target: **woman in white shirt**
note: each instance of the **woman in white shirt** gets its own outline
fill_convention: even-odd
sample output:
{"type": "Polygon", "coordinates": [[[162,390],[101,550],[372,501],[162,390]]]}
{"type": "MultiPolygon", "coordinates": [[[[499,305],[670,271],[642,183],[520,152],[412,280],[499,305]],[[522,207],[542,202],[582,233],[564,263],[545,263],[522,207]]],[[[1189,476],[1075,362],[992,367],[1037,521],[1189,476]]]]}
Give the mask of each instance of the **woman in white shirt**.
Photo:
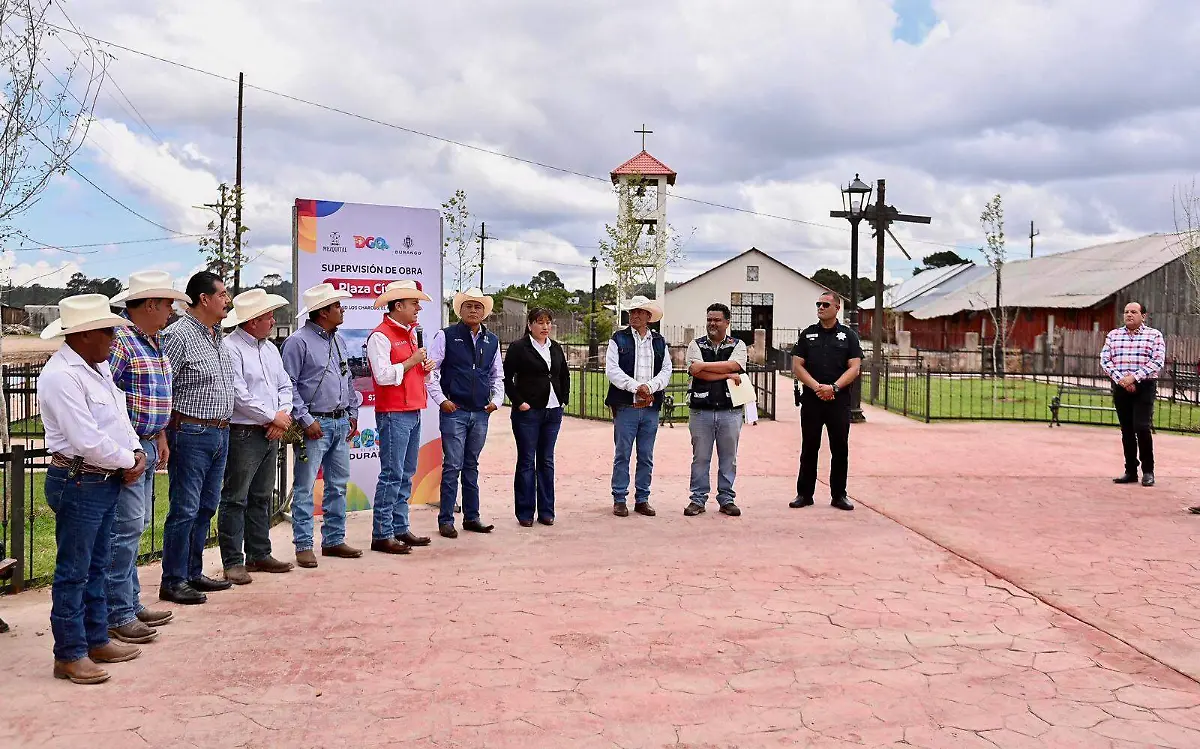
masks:
{"type": "Polygon", "coordinates": [[[563,410],[569,398],[570,376],[564,352],[560,344],[550,339],[553,316],[551,310],[535,307],[528,312],[526,335],[509,346],[504,361],[504,390],[512,406],[511,413],[512,426],[517,446],[517,465],[514,479],[515,513],[521,527],[531,527],[535,518],[543,525],[554,525],[554,448],[562,422],[563,410]]]}

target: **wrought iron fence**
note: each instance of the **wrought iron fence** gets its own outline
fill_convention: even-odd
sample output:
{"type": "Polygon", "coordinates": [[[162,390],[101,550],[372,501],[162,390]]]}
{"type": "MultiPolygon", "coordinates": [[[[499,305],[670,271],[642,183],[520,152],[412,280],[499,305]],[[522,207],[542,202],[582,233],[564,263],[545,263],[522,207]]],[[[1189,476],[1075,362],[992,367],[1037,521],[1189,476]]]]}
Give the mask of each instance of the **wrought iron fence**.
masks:
{"type": "MultiPolygon", "coordinates": [[[[880,372],[880,386],[874,399],[870,398],[872,372],[864,371],[862,390],[864,401],[910,417],[928,422],[946,420],[989,420],[1114,426],[1118,424],[1112,401],[1112,381],[1105,376],[1048,373],[995,375],[976,373],[939,371],[920,365],[896,365],[885,359],[880,372]]],[[[1191,372],[1179,372],[1180,364],[1172,364],[1160,379],[1153,427],[1161,432],[1200,433],[1200,384],[1191,372]]]]}

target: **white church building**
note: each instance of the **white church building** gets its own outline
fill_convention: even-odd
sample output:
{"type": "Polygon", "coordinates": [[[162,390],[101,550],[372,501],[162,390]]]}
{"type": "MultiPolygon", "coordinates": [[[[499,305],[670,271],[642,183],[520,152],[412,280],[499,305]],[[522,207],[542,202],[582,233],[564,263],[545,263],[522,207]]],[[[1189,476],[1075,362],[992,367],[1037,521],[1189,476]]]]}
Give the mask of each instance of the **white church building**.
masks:
{"type": "Polygon", "coordinates": [[[754,329],[766,330],[768,347],[785,347],[794,343],[795,331],[816,322],[815,301],[828,289],[757,248],[751,248],[665,293],[664,304],[665,315],[661,327],[670,343],[683,344],[684,328],[691,328],[697,337],[705,333],[706,308],[716,301],[729,306],[732,314],[730,334],[751,342],[754,329]],[[777,335],[783,336],[788,340],[774,340],[777,335]]]}

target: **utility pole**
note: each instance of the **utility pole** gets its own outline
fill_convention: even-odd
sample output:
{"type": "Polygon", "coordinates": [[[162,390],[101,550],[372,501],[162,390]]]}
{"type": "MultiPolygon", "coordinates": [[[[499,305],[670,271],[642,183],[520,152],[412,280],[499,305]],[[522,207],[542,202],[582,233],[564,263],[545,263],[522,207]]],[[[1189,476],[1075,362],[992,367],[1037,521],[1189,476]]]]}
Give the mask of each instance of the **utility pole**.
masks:
{"type": "Polygon", "coordinates": [[[1030,232],[1029,236],[1030,244],[1030,254],[1031,260],[1034,256],[1034,237],[1039,236],[1041,232],[1035,232],[1034,227],[1034,222],[1032,219],[1030,222],[1030,232]]]}
{"type": "Polygon", "coordinates": [[[484,288],[484,273],[485,251],[485,241],[488,239],[495,239],[495,237],[488,237],[486,230],[486,222],[481,222],[481,231],[477,236],[480,241],[480,248],[479,281],[481,292],[484,288]]]}
{"type": "Polygon", "coordinates": [[[219,186],[220,196],[220,202],[215,204],[203,204],[199,206],[216,212],[219,220],[217,254],[221,267],[221,276],[224,281],[228,268],[228,257],[226,245],[226,223],[229,211],[234,206],[227,201],[228,187],[223,183],[219,186]]]}
{"type": "Polygon", "coordinates": [[[233,293],[234,297],[240,293],[241,270],[243,261],[242,248],[242,198],[243,112],[243,92],[244,74],[239,71],[238,86],[235,183],[234,194],[235,198],[234,209],[234,260],[233,293]]]}
{"type": "Polygon", "coordinates": [[[877,201],[866,211],[866,217],[875,230],[877,243],[875,305],[872,333],[873,352],[872,357],[871,402],[876,402],[879,394],[880,375],[882,370],[884,315],[884,305],[885,235],[891,236],[903,252],[904,250],[890,230],[890,224],[898,222],[930,224],[931,217],[899,213],[895,208],[885,203],[885,180],[880,178],[877,182],[877,201]]]}

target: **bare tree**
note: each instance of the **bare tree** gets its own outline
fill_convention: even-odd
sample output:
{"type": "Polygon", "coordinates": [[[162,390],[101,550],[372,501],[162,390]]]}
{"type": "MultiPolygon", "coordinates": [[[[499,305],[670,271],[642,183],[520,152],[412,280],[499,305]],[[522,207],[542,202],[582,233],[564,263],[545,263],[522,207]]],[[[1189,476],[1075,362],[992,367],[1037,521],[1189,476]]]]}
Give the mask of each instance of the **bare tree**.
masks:
{"type": "Polygon", "coordinates": [[[84,49],[78,53],[61,43],[51,52],[47,45],[57,33],[46,18],[52,0],[0,0],[0,62],[5,80],[0,97],[0,110],[6,116],[0,143],[0,241],[15,233],[14,223],[17,217],[36,203],[53,177],[65,173],[70,167],[71,159],[83,144],[92,120],[92,113],[105,76],[108,55],[94,47],[86,37],[80,37],[84,49]]]}
{"type": "Polygon", "coordinates": [[[236,186],[231,188],[225,183],[221,183],[218,187],[219,202],[206,204],[202,206],[215,214],[216,218],[207,225],[205,234],[198,240],[198,245],[206,264],[206,269],[217,274],[227,283],[232,278],[240,275],[241,270],[260,257],[262,253],[247,261],[245,249],[249,244],[244,235],[249,232],[249,228],[243,225],[239,233],[234,218],[240,212],[235,210],[242,199],[241,192],[236,186]],[[238,247],[235,238],[240,232],[242,238],[238,247]]]}
{"type": "Polygon", "coordinates": [[[449,268],[455,291],[459,292],[469,288],[474,281],[481,264],[479,246],[475,243],[476,228],[474,220],[467,206],[467,197],[464,190],[458,189],[452,197],[442,204],[442,213],[445,229],[442,256],[444,266],[449,268]]]}
{"type": "Polygon", "coordinates": [[[1178,185],[1173,191],[1173,217],[1180,246],[1185,250],[1184,265],[1189,283],[1192,288],[1192,300],[1194,313],[1200,314],[1200,195],[1196,193],[1195,179],[1188,185],[1178,185]]]}
{"type": "Polygon", "coordinates": [[[646,283],[653,284],[657,268],[679,262],[684,257],[681,239],[670,225],[660,226],[647,220],[656,213],[657,192],[647,189],[648,181],[639,175],[615,187],[618,198],[618,217],[615,225],[605,224],[605,237],[599,241],[599,255],[606,268],[612,273],[617,290],[617,314],[619,319],[621,304],[627,291],[638,285],[646,283]]]}
{"type": "Polygon", "coordinates": [[[981,250],[986,260],[994,269],[996,283],[995,304],[989,307],[996,332],[993,343],[993,370],[996,375],[1003,376],[1004,368],[1004,357],[1008,336],[1011,332],[1009,328],[1007,310],[1004,306],[1002,288],[1003,269],[1007,259],[1005,244],[1003,207],[1001,195],[997,194],[988,203],[980,216],[980,222],[985,235],[985,245],[981,250]]]}

